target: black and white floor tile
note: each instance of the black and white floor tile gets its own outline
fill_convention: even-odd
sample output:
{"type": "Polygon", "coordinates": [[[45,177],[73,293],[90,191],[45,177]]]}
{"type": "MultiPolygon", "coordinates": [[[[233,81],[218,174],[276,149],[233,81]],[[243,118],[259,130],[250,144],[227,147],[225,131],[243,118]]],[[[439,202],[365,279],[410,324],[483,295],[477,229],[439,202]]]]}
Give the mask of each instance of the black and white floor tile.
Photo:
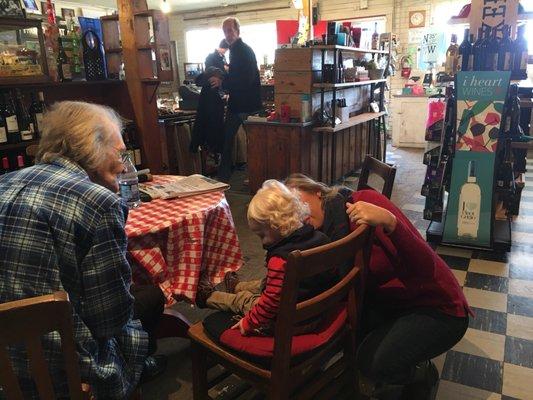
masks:
{"type": "MultiPolygon", "coordinates": [[[[439,246],[435,249],[448,264],[461,286],[475,314],[463,339],[450,351],[434,360],[441,374],[436,400],[510,400],[514,399],[533,400],[533,161],[529,161],[525,187],[522,194],[519,216],[513,224],[512,229],[513,246],[511,252],[503,254],[481,251],[474,251],[443,246],[439,246]]],[[[421,218],[425,200],[419,193],[419,187],[411,197],[400,197],[406,193],[393,195],[393,199],[402,209],[423,235],[428,224],[421,218]]],[[[386,158],[399,164],[399,171],[415,165],[412,161],[413,153],[394,148],[386,158]]],[[[409,173],[423,179],[424,165],[415,174],[411,168],[409,173]]],[[[416,178],[406,179],[416,189],[417,182],[413,182],[416,178]]]]}

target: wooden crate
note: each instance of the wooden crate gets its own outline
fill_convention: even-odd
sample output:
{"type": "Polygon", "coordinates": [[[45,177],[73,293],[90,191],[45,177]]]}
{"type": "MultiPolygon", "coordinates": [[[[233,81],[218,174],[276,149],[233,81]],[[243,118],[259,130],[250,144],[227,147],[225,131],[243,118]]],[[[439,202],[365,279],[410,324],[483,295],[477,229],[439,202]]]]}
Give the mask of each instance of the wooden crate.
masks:
{"type": "Polygon", "coordinates": [[[276,89],[275,94],[275,106],[276,110],[281,110],[281,104],[287,104],[290,108],[290,114],[291,118],[296,118],[300,119],[302,114],[302,94],[283,93],[279,93],[276,89]]]}
{"type": "Polygon", "coordinates": [[[275,93],[310,94],[313,89],[313,75],[312,71],[280,71],[276,70],[275,75],[275,93]]]}
{"type": "MultiPolygon", "coordinates": [[[[321,70],[321,51],[308,48],[288,48],[284,49],[277,49],[275,55],[275,66],[276,80],[278,71],[302,71],[321,70]]],[[[330,54],[328,58],[332,58],[330,54]]]]}

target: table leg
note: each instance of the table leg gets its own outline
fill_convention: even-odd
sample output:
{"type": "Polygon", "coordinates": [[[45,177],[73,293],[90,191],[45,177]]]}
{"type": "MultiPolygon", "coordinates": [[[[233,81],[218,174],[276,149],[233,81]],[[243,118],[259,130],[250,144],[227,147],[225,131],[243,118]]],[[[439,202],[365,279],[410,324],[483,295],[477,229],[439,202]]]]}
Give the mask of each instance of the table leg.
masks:
{"type": "Polygon", "coordinates": [[[172,309],[166,308],[157,327],[155,331],[155,335],[157,339],[172,337],[188,338],[187,333],[189,328],[192,324],[180,313],[172,309]]]}

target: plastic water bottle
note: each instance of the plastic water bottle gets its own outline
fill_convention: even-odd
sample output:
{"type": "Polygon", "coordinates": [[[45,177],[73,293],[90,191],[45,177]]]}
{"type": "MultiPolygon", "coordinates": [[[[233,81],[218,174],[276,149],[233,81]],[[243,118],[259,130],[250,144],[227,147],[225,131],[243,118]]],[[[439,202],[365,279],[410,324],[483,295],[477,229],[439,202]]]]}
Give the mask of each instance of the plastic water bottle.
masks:
{"type": "Polygon", "coordinates": [[[131,159],[131,153],[127,152],[124,156],[124,171],[120,174],[118,179],[120,195],[124,200],[127,204],[129,208],[134,208],[138,207],[141,203],[139,190],[138,183],[138,178],[136,169],[131,159]]]}

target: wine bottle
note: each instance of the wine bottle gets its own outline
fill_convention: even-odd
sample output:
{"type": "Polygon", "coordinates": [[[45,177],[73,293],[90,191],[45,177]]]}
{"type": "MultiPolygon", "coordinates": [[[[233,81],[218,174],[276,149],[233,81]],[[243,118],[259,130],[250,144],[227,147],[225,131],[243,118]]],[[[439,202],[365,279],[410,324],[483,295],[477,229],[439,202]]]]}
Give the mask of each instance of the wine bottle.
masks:
{"type": "Polygon", "coordinates": [[[17,118],[17,114],[13,105],[12,99],[9,93],[4,93],[3,99],[2,118],[4,119],[7,132],[8,143],[20,143],[21,139],[17,118]]]}
{"type": "Polygon", "coordinates": [[[485,49],[485,69],[483,70],[490,71],[496,71],[498,66],[499,41],[497,37],[497,27],[492,27],[492,33],[489,38],[490,31],[491,33],[491,28],[487,28],[487,36],[485,49]]]}
{"type": "Polygon", "coordinates": [[[503,33],[503,37],[500,43],[498,54],[498,70],[503,71],[508,71],[512,70],[512,50],[513,46],[512,42],[510,38],[510,26],[504,26],[503,33]]]}
{"type": "Polygon", "coordinates": [[[44,109],[44,97],[42,92],[39,92],[38,97],[38,101],[34,92],[32,92],[31,95],[32,101],[29,110],[32,120],[34,128],[34,132],[36,137],[41,135],[42,124],[44,109]]]}
{"type": "Polygon", "coordinates": [[[0,104],[0,144],[3,144],[8,142],[7,133],[6,123],[4,118],[3,117],[4,103],[0,104]]]}
{"type": "Polygon", "coordinates": [[[446,53],[445,72],[448,75],[453,76],[457,73],[458,60],[459,50],[457,44],[457,34],[452,34],[451,38],[451,42],[448,48],[446,53]]]}
{"type": "Polygon", "coordinates": [[[8,157],[3,157],[2,160],[2,174],[6,174],[10,172],[10,168],[9,161],[8,157]]]}
{"type": "Polygon", "coordinates": [[[64,49],[62,42],[62,38],[58,36],[58,45],[59,49],[58,53],[57,62],[58,74],[60,81],[64,82],[65,81],[72,81],[72,75],[71,71],[70,62],[64,49]]]}
{"type": "Polygon", "coordinates": [[[377,28],[377,22],[375,22],[375,29],[373,35],[372,33],[371,45],[371,49],[376,50],[378,49],[379,43],[379,36],[377,28]]]}
{"type": "Polygon", "coordinates": [[[473,71],[482,71],[485,65],[484,48],[485,46],[483,34],[483,28],[479,27],[478,30],[478,34],[476,42],[473,45],[473,59],[474,57],[473,66],[473,71]]]}
{"type": "Polygon", "coordinates": [[[467,28],[464,33],[464,38],[461,44],[458,49],[458,68],[462,71],[467,71],[471,70],[472,46],[470,39],[470,33],[469,35],[470,30],[467,28]]]}
{"type": "Polygon", "coordinates": [[[477,239],[479,226],[481,198],[481,190],[477,182],[475,170],[475,161],[471,160],[468,164],[468,174],[467,181],[462,186],[460,191],[459,200],[458,216],[457,227],[458,231],[457,235],[460,237],[467,237],[473,239],[477,239]]]}
{"type": "Polygon", "coordinates": [[[32,120],[27,110],[25,103],[24,98],[19,88],[16,89],[17,109],[17,117],[19,126],[20,134],[22,141],[28,141],[34,139],[33,133],[34,129],[32,120]]]}
{"type": "Polygon", "coordinates": [[[17,157],[17,170],[21,170],[21,169],[25,168],[25,163],[24,156],[21,154],[20,153],[17,157]]]}
{"type": "Polygon", "coordinates": [[[527,41],[524,36],[525,32],[526,24],[521,24],[523,25],[518,26],[517,37],[513,44],[513,71],[512,76],[518,79],[524,79],[527,75],[528,49],[528,45],[527,41]]]}

